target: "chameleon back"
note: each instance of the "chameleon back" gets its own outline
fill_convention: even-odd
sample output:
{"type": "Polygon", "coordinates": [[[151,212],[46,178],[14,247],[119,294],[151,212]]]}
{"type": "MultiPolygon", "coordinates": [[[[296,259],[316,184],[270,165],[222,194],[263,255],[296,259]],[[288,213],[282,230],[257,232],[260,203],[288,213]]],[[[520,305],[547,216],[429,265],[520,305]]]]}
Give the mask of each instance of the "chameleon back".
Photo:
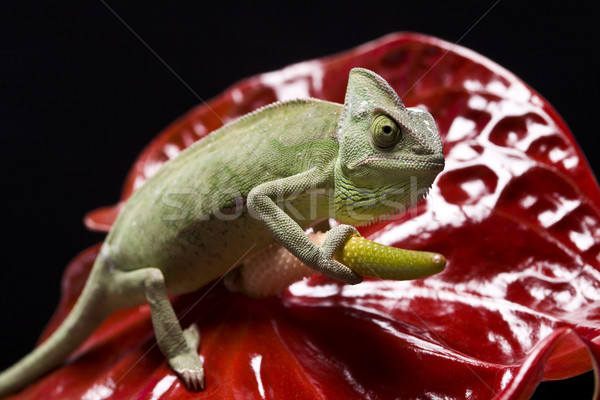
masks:
{"type": "MultiPolygon", "coordinates": [[[[274,241],[262,223],[248,215],[245,205],[246,196],[252,188],[262,183],[294,175],[315,168],[330,169],[333,175],[333,165],[338,153],[338,145],[334,135],[342,105],[311,99],[272,104],[223,127],[193,145],[168,162],[140,188],[133,194],[117,219],[107,239],[111,259],[118,269],[125,270],[156,267],[163,271],[167,282],[179,282],[168,287],[170,292],[177,293],[193,290],[216,278],[244,257],[274,241]],[[187,275],[196,279],[178,279],[187,275]]],[[[309,218],[299,222],[301,226],[308,226],[314,221],[309,218]]]]}

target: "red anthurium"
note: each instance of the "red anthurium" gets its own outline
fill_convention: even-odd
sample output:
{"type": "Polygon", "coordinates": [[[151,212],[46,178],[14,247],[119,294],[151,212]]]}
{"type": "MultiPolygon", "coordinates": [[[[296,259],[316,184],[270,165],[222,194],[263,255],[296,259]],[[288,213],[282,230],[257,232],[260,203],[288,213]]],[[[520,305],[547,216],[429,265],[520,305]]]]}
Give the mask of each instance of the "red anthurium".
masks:
{"type": "MultiPolygon", "coordinates": [[[[185,326],[196,321],[202,332],[201,352],[207,375],[205,392],[189,393],[174,376],[154,343],[147,305],[116,313],[80,348],[67,365],[53,372],[13,398],[79,399],[295,398],[310,399],[419,398],[528,399],[541,379],[564,379],[597,368],[600,358],[600,190],[568,128],[547,102],[512,74],[475,53],[434,38],[413,34],[395,34],[338,55],[295,65],[240,82],[212,101],[193,109],[159,135],[141,154],[125,182],[122,202],[166,160],[229,120],[276,100],[308,96],[342,102],[349,70],[358,66],[372,69],[388,80],[408,106],[423,105],[434,115],[443,137],[448,166],[436,182],[427,201],[401,219],[361,229],[363,235],[388,245],[443,253],[449,261],[445,271],[428,279],[406,282],[368,280],[350,287],[318,275],[294,285],[276,297],[258,300],[227,292],[220,283],[173,300],[185,326]]],[[[44,336],[48,335],[65,316],[80,291],[98,249],[96,245],[77,256],[65,273],[62,301],[44,336]]],[[[118,211],[119,205],[90,212],[85,221],[90,229],[108,230],[118,211]]]]}

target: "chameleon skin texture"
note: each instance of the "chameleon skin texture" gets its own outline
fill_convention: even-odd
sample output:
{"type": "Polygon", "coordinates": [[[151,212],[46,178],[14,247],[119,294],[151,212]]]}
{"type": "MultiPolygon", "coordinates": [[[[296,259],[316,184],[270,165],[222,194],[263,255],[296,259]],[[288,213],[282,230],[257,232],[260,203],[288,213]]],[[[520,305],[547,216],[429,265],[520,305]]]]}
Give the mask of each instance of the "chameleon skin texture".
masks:
{"type": "Polygon", "coordinates": [[[189,293],[218,278],[250,256],[277,242],[310,268],[345,283],[355,284],[363,280],[361,275],[334,259],[334,254],[356,230],[352,225],[366,224],[402,211],[423,197],[445,165],[441,140],[432,116],[422,109],[405,107],[389,84],[378,75],[366,69],[356,68],[350,72],[344,105],[313,99],[307,99],[273,103],[226,125],[193,145],[165,164],[132,195],[118,216],[101,249],[85,287],[72,312],[51,337],[19,362],[0,374],[0,396],[16,391],[63,362],[113,311],[148,302],[158,346],[174,372],[191,391],[204,389],[204,370],[198,354],[199,332],[194,324],[183,330],[169,300],[169,295],[189,293]],[[306,237],[305,228],[325,218],[334,218],[343,223],[330,230],[321,246],[317,246],[306,237]]]}
{"type": "MultiPolygon", "coordinates": [[[[360,275],[379,279],[400,280],[406,280],[422,278],[441,272],[445,268],[446,261],[443,255],[437,253],[407,250],[380,244],[359,236],[351,236],[335,254],[335,259],[347,266],[360,275]]],[[[280,246],[274,245],[246,260],[237,273],[234,283],[235,289],[253,297],[266,297],[274,295],[286,288],[291,284],[314,274],[314,270],[310,269],[285,249],[280,246]]],[[[321,232],[307,234],[310,240],[321,246],[327,234],[321,232]]]]}
{"type": "MultiPolygon", "coordinates": [[[[275,295],[286,288],[293,283],[313,275],[315,271],[304,264],[282,247],[278,245],[274,245],[257,254],[245,261],[236,274],[234,280],[229,288],[234,291],[239,291],[251,297],[259,298],[271,296],[275,295]]],[[[322,235],[322,241],[325,235],[322,235]]]]}

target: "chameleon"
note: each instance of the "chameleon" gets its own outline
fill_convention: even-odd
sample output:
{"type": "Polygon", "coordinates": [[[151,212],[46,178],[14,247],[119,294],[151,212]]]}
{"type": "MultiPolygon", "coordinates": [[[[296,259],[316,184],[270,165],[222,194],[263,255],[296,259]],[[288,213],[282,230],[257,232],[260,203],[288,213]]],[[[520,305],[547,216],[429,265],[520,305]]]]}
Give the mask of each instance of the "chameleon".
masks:
{"type": "Polygon", "coordinates": [[[444,166],[443,148],[438,129],[430,113],[421,107],[406,108],[398,95],[382,77],[367,69],[355,68],[350,71],[344,104],[311,98],[282,101],[265,106],[225,125],[192,145],[165,164],[134,192],[118,215],[99,252],[82,293],[68,316],[52,335],[29,354],[0,374],[0,398],[19,390],[59,365],[115,310],[148,303],[157,344],[172,370],[189,390],[198,391],[204,388],[204,369],[199,355],[200,333],[195,323],[183,330],[167,296],[192,292],[224,275],[235,266],[276,242],[313,270],[347,284],[359,284],[364,277],[333,258],[335,253],[357,231],[355,227],[394,217],[423,198],[444,166]],[[306,229],[327,217],[340,222],[328,232],[321,246],[307,239],[306,229]]]}

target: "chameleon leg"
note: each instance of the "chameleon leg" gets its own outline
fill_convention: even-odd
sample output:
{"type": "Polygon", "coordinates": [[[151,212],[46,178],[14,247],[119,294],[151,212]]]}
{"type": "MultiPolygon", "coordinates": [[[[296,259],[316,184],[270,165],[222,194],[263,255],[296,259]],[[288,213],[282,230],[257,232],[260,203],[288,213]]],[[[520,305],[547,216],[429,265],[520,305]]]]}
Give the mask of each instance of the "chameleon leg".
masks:
{"type": "Polygon", "coordinates": [[[158,346],[167,359],[170,366],[183,382],[189,390],[200,390],[204,388],[204,370],[198,354],[200,335],[197,327],[194,323],[187,329],[183,331],[167,295],[167,289],[162,272],[156,268],[148,268],[121,273],[116,278],[119,289],[132,289],[142,291],[150,306],[153,326],[158,346]]]}
{"type": "Polygon", "coordinates": [[[301,226],[287,214],[275,203],[274,199],[282,199],[319,187],[319,174],[313,169],[303,173],[286,178],[264,183],[252,189],[249,193],[247,199],[247,204],[250,214],[260,220],[280,244],[309,267],[315,270],[340,281],[351,284],[356,284],[362,282],[362,277],[346,266],[333,259],[335,252],[356,230],[348,225],[342,225],[328,234],[323,247],[317,246],[309,240],[301,226]]]}

